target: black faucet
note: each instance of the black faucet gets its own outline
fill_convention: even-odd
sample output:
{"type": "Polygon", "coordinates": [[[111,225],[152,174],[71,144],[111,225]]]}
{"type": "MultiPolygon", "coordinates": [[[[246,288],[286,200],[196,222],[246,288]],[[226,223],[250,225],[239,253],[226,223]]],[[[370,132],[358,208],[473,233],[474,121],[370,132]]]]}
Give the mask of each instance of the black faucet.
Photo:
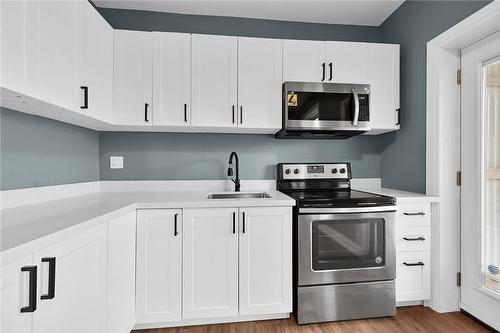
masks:
{"type": "Polygon", "coordinates": [[[236,178],[234,179],[230,179],[234,182],[235,186],[235,192],[239,192],[240,190],[239,168],[239,160],[238,156],[236,152],[232,152],[229,159],[229,164],[227,174],[229,177],[233,176],[233,162],[232,164],[233,157],[235,158],[236,162],[236,178]]]}

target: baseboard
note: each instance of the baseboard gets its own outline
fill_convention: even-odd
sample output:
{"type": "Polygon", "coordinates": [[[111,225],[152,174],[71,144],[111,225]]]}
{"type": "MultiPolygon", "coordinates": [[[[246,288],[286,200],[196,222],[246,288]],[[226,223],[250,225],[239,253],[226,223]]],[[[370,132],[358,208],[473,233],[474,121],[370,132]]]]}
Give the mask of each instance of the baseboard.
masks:
{"type": "Polygon", "coordinates": [[[425,305],[424,303],[425,302],[420,300],[418,301],[411,301],[397,302],[396,305],[398,307],[414,306],[425,305]]]}

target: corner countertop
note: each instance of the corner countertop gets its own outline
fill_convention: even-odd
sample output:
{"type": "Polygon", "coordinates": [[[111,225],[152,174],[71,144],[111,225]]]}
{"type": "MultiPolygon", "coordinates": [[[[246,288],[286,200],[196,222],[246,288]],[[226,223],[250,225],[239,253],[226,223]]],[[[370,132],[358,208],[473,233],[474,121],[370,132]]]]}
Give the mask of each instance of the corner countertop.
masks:
{"type": "Polygon", "coordinates": [[[15,250],[17,258],[23,254],[27,255],[45,246],[49,246],[61,237],[66,237],[117,217],[136,209],[194,208],[225,207],[255,207],[278,206],[295,206],[295,200],[277,191],[265,190],[272,198],[246,199],[206,199],[207,195],[213,192],[201,191],[137,191],[115,192],[101,192],[6,209],[1,210],[0,251],[4,262],[15,250]]]}
{"type": "Polygon", "coordinates": [[[377,188],[367,188],[361,187],[359,188],[353,188],[356,190],[367,192],[394,197],[396,198],[396,203],[402,203],[400,204],[409,203],[416,203],[420,202],[433,203],[439,202],[439,197],[431,196],[426,195],[426,194],[410,192],[392,189],[376,187],[377,188]]]}

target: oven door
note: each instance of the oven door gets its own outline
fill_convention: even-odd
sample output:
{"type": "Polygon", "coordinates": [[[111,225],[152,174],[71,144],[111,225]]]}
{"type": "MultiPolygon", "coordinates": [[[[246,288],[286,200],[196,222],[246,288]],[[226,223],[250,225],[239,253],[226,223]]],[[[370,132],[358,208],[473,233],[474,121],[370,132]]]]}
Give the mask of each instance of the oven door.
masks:
{"type": "Polygon", "coordinates": [[[395,205],[386,207],[338,208],[326,209],[300,208],[298,220],[298,278],[299,286],[339,283],[390,280],[395,278],[395,205]]]}

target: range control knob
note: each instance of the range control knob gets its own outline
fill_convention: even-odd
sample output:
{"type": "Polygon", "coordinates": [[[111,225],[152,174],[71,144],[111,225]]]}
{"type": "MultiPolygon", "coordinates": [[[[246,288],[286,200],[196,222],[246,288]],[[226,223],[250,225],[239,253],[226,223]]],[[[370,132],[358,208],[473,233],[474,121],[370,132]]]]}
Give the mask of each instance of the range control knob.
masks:
{"type": "Polygon", "coordinates": [[[340,173],[344,174],[346,171],[346,169],[345,168],[341,168],[340,171],[340,173]]]}
{"type": "Polygon", "coordinates": [[[290,169],[286,169],[285,172],[286,174],[290,174],[291,172],[291,170],[290,169]]]}
{"type": "Polygon", "coordinates": [[[295,169],[294,172],[294,174],[299,174],[300,170],[299,169],[295,169]]]}
{"type": "Polygon", "coordinates": [[[336,174],[338,172],[337,168],[334,168],[330,171],[334,174],[336,174]]]}

